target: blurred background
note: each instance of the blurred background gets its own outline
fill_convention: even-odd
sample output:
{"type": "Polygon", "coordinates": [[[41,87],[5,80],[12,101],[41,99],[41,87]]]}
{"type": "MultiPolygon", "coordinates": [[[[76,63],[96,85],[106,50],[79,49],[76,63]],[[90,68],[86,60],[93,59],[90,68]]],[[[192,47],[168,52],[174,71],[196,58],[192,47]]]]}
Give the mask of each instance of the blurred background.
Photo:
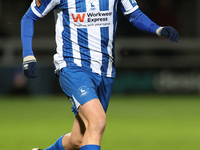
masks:
{"type": "MultiPolygon", "coordinates": [[[[107,114],[107,125],[105,134],[102,143],[102,148],[107,150],[199,150],[200,144],[200,108],[199,94],[200,92],[200,5],[200,0],[137,0],[141,10],[154,21],[159,25],[168,26],[173,26],[180,34],[180,38],[179,43],[172,43],[168,39],[162,38],[140,31],[129,24],[121,13],[118,14],[119,19],[115,47],[117,73],[113,88],[110,104],[107,114]]],[[[50,145],[58,139],[61,135],[70,132],[74,117],[71,111],[71,104],[61,90],[57,79],[54,74],[53,56],[55,52],[54,29],[54,15],[52,11],[42,19],[38,20],[35,25],[35,32],[33,42],[33,50],[38,62],[38,76],[34,79],[28,79],[24,77],[21,70],[22,62],[22,47],[20,37],[20,23],[22,17],[29,7],[32,0],[19,0],[15,1],[7,0],[0,0],[0,145],[2,150],[30,150],[34,147],[44,148],[50,145]]]]}
{"type": "MultiPolygon", "coordinates": [[[[140,9],[159,25],[172,26],[180,32],[180,40],[178,44],[172,43],[166,39],[157,37],[140,31],[132,26],[120,12],[118,15],[119,19],[117,32],[116,45],[116,57],[117,75],[112,93],[199,93],[200,91],[200,33],[200,1],[196,0],[189,1],[185,0],[138,0],[138,2],[140,9]]],[[[54,29],[54,23],[53,12],[51,12],[46,16],[35,23],[35,31],[33,43],[34,52],[38,62],[38,77],[33,80],[24,78],[21,72],[22,58],[22,49],[20,37],[20,22],[22,17],[28,8],[32,0],[25,1],[23,0],[14,1],[8,0],[6,1],[0,0],[0,80],[0,94],[15,94],[19,93],[36,94],[47,94],[62,93],[59,87],[57,79],[54,76],[53,55],[55,52],[54,29]]]]}

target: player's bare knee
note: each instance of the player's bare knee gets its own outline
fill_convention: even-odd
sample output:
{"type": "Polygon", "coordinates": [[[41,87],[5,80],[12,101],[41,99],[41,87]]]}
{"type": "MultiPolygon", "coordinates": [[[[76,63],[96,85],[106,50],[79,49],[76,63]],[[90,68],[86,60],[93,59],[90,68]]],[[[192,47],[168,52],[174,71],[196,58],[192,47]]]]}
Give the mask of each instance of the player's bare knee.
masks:
{"type": "Polygon", "coordinates": [[[97,119],[97,124],[99,127],[100,128],[105,128],[106,124],[106,117],[102,118],[97,119]]]}
{"type": "Polygon", "coordinates": [[[101,120],[100,120],[98,124],[100,131],[100,132],[104,132],[106,125],[106,118],[101,120]]]}
{"type": "Polygon", "coordinates": [[[98,134],[102,134],[104,132],[106,125],[106,117],[100,117],[96,119],[95,120],[94,122],[90,124],[92,126],[90,126],[94,132],[98,132],[98,134]]]}

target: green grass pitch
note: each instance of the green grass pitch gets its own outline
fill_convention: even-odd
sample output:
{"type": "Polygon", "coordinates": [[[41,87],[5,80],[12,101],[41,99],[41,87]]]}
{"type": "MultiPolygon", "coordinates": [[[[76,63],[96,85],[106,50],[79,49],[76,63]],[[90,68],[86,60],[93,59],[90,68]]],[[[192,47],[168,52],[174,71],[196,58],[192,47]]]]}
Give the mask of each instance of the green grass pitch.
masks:
{"type": "MultiPolygon", "coordinates": [[[[131,95],[127,96],[119,95],[112,95],[107,115],[107,124],[102,143],[102,150],[200,150],[200,97],[196,95],[131,95]]],[[[45,148],[53,143],[62,135],[70,131],[73,121],[74,116],[72,112],[70,103],[66,97],[46,96],[48,97],[20,97],[18,98],[1,96],[0,101],[0,150],[30,150],[35,147],[45,148]]]]}

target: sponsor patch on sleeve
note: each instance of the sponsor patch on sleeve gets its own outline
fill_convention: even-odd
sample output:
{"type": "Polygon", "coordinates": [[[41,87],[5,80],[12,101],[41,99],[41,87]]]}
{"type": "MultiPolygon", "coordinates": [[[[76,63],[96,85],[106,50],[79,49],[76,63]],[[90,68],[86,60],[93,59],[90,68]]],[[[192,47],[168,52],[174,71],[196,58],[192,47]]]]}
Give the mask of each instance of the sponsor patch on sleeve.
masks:
{"type": "Polygon", "coordinates": [[[39,7],[41,6],[41,1],[43,0],[35,0],[36,6],[39,7]]]}

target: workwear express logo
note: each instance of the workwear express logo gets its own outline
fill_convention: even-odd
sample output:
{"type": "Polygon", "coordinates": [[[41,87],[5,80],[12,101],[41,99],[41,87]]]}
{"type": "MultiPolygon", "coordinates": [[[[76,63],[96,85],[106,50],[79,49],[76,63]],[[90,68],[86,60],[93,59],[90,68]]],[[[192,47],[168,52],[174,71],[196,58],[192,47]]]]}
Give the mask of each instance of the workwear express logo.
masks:
{"type": "Polygon", "coordinates": [[[71,14],[74,21],[75,22],[84,22],[85,17],[85,13],[81,14],[71,14]]]}
{"type": "Polygon", "coordinates": [[[106,11],[100,11],[102,12],[97,12],[81,13],[73,13],[71,14],[72,20],[74,24],[74,26],[78,27],[82,27],[97,26],[109,26],[112,21],[112,12],[106,11]]]}

